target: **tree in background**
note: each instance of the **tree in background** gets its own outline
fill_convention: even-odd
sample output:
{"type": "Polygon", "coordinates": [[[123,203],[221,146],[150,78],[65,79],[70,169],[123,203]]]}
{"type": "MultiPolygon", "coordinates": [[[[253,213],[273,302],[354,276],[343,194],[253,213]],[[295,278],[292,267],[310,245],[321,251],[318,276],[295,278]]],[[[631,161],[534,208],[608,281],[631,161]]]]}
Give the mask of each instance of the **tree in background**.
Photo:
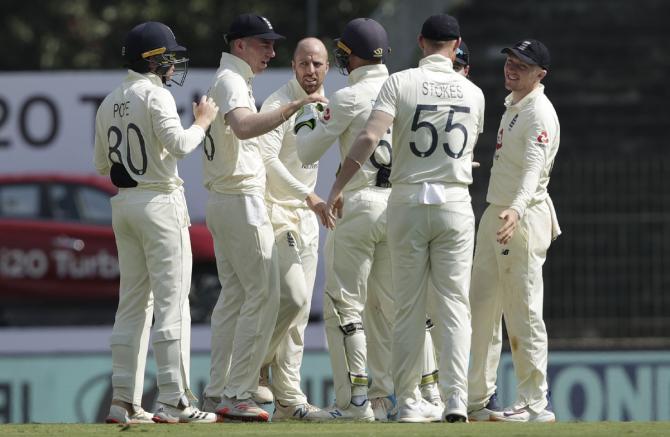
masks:
{"type": "Polygon", "coordinates": [[[218,67],[220,51],[225,48],[223,36],[233,18],[240,13],[253,12],[268,17],[278,32],[286,35],[287,39],[277,45],[274,66],[289,67],[293,49],[299,39],[309,34],[322,38],[328,46],[349,20],[361,16],[370,16],[381,0],[290,0],[286,1],[254,0],[241,1],[199,0],[182,1],[172,0],[32,0],[14,1],[0,1],[0,25],[3,30],[3,41],[0,47],[0,70],[93,69],[116,69],[122,65],[121,49],[126,33],[135,25],[143,21],[160,21],[170,26],[178,38],[188,48],[192,67],[218,67]]]}

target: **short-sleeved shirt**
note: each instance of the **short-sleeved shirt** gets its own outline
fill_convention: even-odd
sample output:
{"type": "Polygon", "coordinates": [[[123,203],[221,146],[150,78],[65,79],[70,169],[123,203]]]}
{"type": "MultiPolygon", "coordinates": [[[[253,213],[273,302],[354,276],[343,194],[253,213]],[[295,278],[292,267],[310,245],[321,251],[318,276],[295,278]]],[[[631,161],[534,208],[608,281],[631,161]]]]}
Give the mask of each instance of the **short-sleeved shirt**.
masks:
{"type": "MultiPolygon", "coordinates": [[[[329,103],[313,129],[303,128],[298,132],[297,139],[298,152],[302,161],[306,163],[313,163],[320,158],[335,140],[339,140],[341,161],[345,159],[354,141],[366,123],[380,89],[388,76],[388,70],[384,64],[375,64],[357,68],[348,75],[349,86],[336,91],[329,99],[329,103]]],[[[391,165],[391,157],[389,151],[391,147],[391,135],[388,131],[380,142],[372,157],[365,162],[361,168],[345,187],[344,191],[358,190],[364,187],[372,187],[376,185],[379,166],[386,165],[391,165]]]]}
{"type": "Polygon", "coordinates": [[[482,91],[468,79],[454,71],[451,60],[441,55],[430,55],[421,60],[418,68],[408,69],[391,75],[382,88],[374,108],[394,116],[393,129],[393,166],[390,179],[394,187],[398,184],[442,183],[467,185],[472,183],[472,154],[479,133],[483,131],[485,101],[482,91]]]}
{"type": "MultiPolygon", "coordinates": [[[[267,173],[266,200],[283,206],[296,208],[300,207],[307,208],[305,197],[314,191],[317,180],[318,162],[305,164],[299,159],[296,146],[296,136],[294,130],[296,114],[273,130],[259,138],[260,147],[267,173]]],[[[260,112],[266,112],[274,110],[292,101],[304,98],[308,95],[294,77],[291,80],[268,97],[263,104],[260,112]]],[[[323,88],[319,91],[323,94],[323,88]]]]}
{"type": "Polygon", "coordinates": [[[555,109],[544,93],[544,86],[540,85],[516,104],[512,104],[512,95],[508,96],[505,101],[506,110],[502,117],[498,131],[495,151],[487,195],[487,201],[492,204],[513,208],[522,216],[529,205],[546,200],[550,174],[560,141],[560,126],[555,109]]]}
{"type": "Polygon", "coordinates": [[[178,176],[177,161],[198,147],[205,133],[200,126],[195,125],[186,130],[182,127],[173,96],[163,86],[160,78],[152,73],[142,74],[129,70],[126,79],[102,101],[96,115],[95,151],[94,164],[99,174],[108,175],[113,162],[122,164],[140,188],[169,192],[181,186],[184,181],[178,176]]]}
{"type": "Polygon", "coordinates": [[[219,107],[219,112],[206,135],[203,150],[204,184],[208,190],[224,194],[235,194],[264,195],[265,187],[265,171],[259,147],[258,138],[243,140],[236,137],[225,117],[228,113],[237,108],[247,108],[253,112],[257,112],[251,86],[254,75],[249,65],[243,60],[231,54],[223,52],[220,64],[208,93],[219,107]]]}

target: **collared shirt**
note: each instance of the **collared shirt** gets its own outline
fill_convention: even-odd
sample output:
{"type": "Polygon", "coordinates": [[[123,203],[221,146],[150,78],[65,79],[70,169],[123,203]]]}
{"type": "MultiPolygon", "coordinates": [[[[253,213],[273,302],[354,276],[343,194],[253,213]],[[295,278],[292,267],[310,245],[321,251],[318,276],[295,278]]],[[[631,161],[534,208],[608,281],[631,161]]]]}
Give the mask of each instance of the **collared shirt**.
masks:
{"type": "Polygon", "coordinates": [[[259,148],[258,138],[243,140],[236,137],[225,117],[228,113],[237,108],[247,108],[253,112],[257,112],[251,84],[254,75],[249,65],[243,60],[231,54],[223,52],[221,59],[220,66],[216,73],[208,94],[212,97],[220,109],[205,138],[203,150],[204,184],[208,190],[224,194],[246,194],[263,196],[265,189],[265,170],[259,148]]]}
{"type": "Polygon", "coordinates": [[[176,107],[175,100],[169,91],[164,88],[160,78],[152,73],[142,74],[129,70],[127,76],[122,83],[103,100],[96,114],[96,128],[94,154],[94,164],[98,172],[103,175],[109,175],[112,163],[121,163],[141,188],[166,192],[170,192],[182,185],[184,181],[178,176],[177,161],[198,147],[205,133],[200,126],[194,125],[188,129],[183,129],[176,107]]]}
{"type": "MultiPolygon", "coordinates": [[[[339,139],[341,161],[345,159],[354,141],[366,123],[381,87],[388,76],[388,70],[382,63],[360,67],[351,72],[348,77],[349,85],[337,91],[330,97],[328,105],[312,130],[305,128],[300,129],[297,136],[297,146],[300,159],[307,164],[316,162],[326,151],[334,141],[339,139]]],[[[379,165],[390,165],[390,155],[391,141],[390,132],[385,135],[371,158],[364,163],[362,167],[345,187],[344,191],[356,190],[365,187],[375,187],[377,175],[379,165]]]]}
{"type": "Polygon", "coordinates": [[[417,68],[408,69],[391,75],[384,85],[373,109],[385,112],[394,117],[393,128],[393,167],[390,179],[394,187],[398,184],[462,184],[466,186],[472,182],[472,155],[478,136],[483,130],[485,101],[482,91],[469,80],[453,70],[452,61],[446,57],[437,54],[424,57],[417,68]]]}
{"type": "Polygon", "coordinates": [[[512,95],[508,95],[505,101],[506,110],[502,117],[498,132],[496,146],[487,195],[487,201],[492,204],[513,208],[522,216],[529,205],[546,200],[548,195],[547,188],[553,163],[558,150],[560,139],[560,126],[554,107],[544,93],[544,86],[540,85],[514,105],[512,102],[512,95]]]}
{"type": "MultiPolygon", "coordinates": [[[[267,175],[266,199],[270,202],[289,207],[307,207],[305,200],[308,194],[314,191],[317,179],[318,162],[304,165],[298,157],[294,130],[296,114],[273,130],[259,138],[261,152],[265,164],[267,175]]],[[[294,77],[288,82],[268,97],[263,104],[260,112],[266,112],[274,110],[292,101],[304,98],[307,94],[294,77]]],[[[318,92],[323,96],[323,86],[318,92]]]]}

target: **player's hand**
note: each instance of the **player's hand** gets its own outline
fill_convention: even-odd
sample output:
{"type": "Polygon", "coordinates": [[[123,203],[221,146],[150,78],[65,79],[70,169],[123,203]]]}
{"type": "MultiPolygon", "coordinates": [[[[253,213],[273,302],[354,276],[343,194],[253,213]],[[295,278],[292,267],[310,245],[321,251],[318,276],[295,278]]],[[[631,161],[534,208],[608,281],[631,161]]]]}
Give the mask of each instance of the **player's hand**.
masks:
{"type": "Polygon", "coordinates": [[[326,227],[331,230],[335,228],[335,223],[338,218],[342,218],[343,210],[343,197],[341,192],[331,192],[327,203],[328,221],[326,227]]]}
{"type": "Polygon", "coordinates": [[[496,234],[496,238],[498,243],[502,244],[506,244],[510,241],[513,236],[519,221],[519,216],[515,209],[507,208],[497,217],[503,221],[503,224],[496,234]]]}
{"type": "Polygon", "coordinates": [[[324,227],[328,227],[328,210],[326,202],[322,199],[315,193],[310,193],[305,199],[308,206],[316,215],[319,220],[324,227]]]}
{"type": "Polygon", "coordinates": [[[301,107],[308,104],[315,103],[319,103],[326,104],[328,103],[328,99],[324,96],[321,95],[317,93],[313,93],[308,95],[300,101],[299,107],[301,107]]]}
{"type": "Polygon", "coordinates": [[[217,114],[218,114],[219,108],[211,97],[203,95],[198,103],[193,102],[193,111],[195,119],[195,123],[199,125],[205,129],[213,122],[217,114]]]}

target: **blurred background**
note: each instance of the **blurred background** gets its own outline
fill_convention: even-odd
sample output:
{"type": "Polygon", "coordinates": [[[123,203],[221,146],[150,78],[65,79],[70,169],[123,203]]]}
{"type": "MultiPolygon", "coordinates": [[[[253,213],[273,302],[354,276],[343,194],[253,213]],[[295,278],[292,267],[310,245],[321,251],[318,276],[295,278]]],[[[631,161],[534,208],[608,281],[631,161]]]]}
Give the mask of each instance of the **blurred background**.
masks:
{"type": "MultiPolygon", "coordinates": [[[[0,0],[0,24],[4,30],[0,50],[0,227],[0,271],[0,348],[0,380],[27,363],[19,360],[35,352],[107,353],[107,337],[115,308],[109,297],[102,299],[104,310],[91,303],[102,286],[89,280],[87,299],[56,300],[74,290],[47,289],[41,285],[15,288],[41,267],[41,258],[30,248],[11,248],[8,241],[27,241],[32,224],[22,202],[31,197],[87,200],[95,212],[76,216],[84,226],[104,224],[105,217],[94,215],[104,202],[78,194],[74,186],[89,183],[81,180],[19,180],[15,177],[38,173],[92,173],[92,107],[123,79],[120,51],[126,32],[139,22],[151,20],[166,22],[189,51],[191,71],[184,91],[172,88],[180,108],[207,88],[224,48],[222,36],[235,15],[251,11],[268,17],[277,31],[288,37],[278,45],[269,71],[255,79],[254,92],[258,104],[290,77],[290,58],[296,42],[308,34],[323,39],[328,48],[347,22],[355,17],[372,17],[382,23],[390,34],[392,50],[387,63],[391,72],[415,66],[420,56],[415,42],[422,23],[430,14],[446,12],[456,16],[471,53],[471,80],[483,89],[487,104],[484,134],[480,136],[475,155],[481,165],[471,189],[477,218],[483,211],[497,127],[504,108],[501,49],[527,36],[543,41],[551,51],[552,67],[544,83],[561,121],[561,143],[549,187],[564,234],[551,246],[545,266],[545,318],[550,340],[550,374],[561,397],[558,417],[588,420],[670,420],[670,196],[665,131],[670,125],[669,92],[663,80],[669,69],[670,3],[662,0],[444,0],[440,1],[360,0],[218,1],[0,0]],[[87,325],[88,335],[64,325],[87,325]],[[30,195],[28,183],[46,185],[30,195]],[[87,105],[85,116],[73,115],[81,105],[87,105]],[[21,186],[20,190],[3,190],[3,185],[21,186]],[[70,92],[79,98],[67,100],[70,92]]],[[[198,286],[202,293],[191,295],[198,309],[194,334],[194,373],[207,374],[207,307],[215,297],[218,284],[204,253],[198,286]]],[[[322,271],[314,293],[309,349],[305,381],[320,399],[328,400],[328,371],[320,371],[325,345],[320,324],[322,271]]],[[[0,421],[35,421],[24,406],[36,402],[22,381],[13,377],[3,393],[0,382],[0,421]]],[[[203,201],[199,156],[181,166],[194,223],[202,219],[203,201]]],[[[326,196],[338,158],[334,151],[321,165],[318,193],[326,196]]],[[[501,386],[513,391],[511,364],[506,354],[500,371],[501,386]]],[[[347,83],[333,68],[327,83],[327,95],[347,83]]],[[[96,414],[78,412],[66,421],[94,421],[96,414]]],[[[79,237],[57,241],[62,249],[77,248],[79,237]]],[[[42,219],[56,220],[59,215],[40,206],[42,219]]],[[[99,387],[100,410],[105,412],[105,389],[99,387]]],[[[191,121],[189,109],[182,115],[185,125],[191,121]]],[[[103,372],[109,364],[107,356],[99,363],[103,372]]]]}

